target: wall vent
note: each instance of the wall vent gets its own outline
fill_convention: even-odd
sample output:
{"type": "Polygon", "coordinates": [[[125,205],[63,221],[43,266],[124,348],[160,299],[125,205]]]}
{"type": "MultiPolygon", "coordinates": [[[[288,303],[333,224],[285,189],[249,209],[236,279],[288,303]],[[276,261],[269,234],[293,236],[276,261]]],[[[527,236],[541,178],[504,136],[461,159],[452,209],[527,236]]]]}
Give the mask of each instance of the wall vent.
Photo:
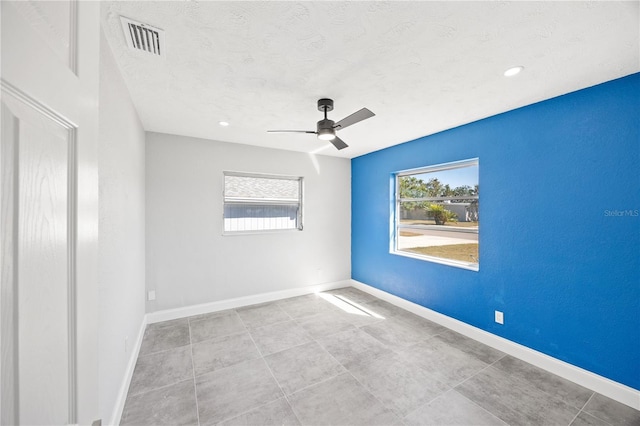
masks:
{"type": "Polygon", "coordinates": [[[130,49],[147,53],[166,58],[164,36],[164,30],[120,16],[125,38],[130,49]]]}

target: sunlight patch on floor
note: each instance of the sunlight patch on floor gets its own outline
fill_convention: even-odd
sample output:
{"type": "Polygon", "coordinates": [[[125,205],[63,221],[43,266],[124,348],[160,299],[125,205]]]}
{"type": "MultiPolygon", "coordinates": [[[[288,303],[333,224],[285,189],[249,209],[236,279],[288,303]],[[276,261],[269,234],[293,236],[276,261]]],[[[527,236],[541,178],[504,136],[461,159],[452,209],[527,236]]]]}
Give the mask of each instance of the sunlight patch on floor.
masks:
{"type": "Polygon", "coordinates": [[[351,314],[369,316],[380,319],[385,319],[384,317],[369,309],[351,300],[344,296],[325,293],[320,293],[319,296],[330,303],[346,312],[347,313],[351,314]]]}

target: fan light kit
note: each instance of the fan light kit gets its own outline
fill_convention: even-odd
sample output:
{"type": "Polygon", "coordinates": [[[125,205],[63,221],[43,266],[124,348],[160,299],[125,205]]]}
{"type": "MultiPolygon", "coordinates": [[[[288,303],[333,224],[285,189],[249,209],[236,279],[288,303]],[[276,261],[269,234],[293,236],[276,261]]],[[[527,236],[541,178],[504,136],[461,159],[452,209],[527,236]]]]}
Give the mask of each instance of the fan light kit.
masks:
{"type": "Polygon", "coordinates": [[[218,124],[223,127],[229,126],[229,122],[223,121],[219,121],[218,124]]]}
{"type": "Polygon", "coordinates": [[[317,122],[316,131],[307,130],[269,130],[268,133],[295,133],[316,134],[319,140],[330,141],[339,151],[349,146],[336,135],[336,131],[340,130],[376,115],[365,107],[337,122],[337,123],[327,118],[327,113],[333,110],[333,100],[325,98],[318,100],[317,104],[318,110],[324,113],[324,119],[317,122]]]}
{"type": "Polygon", "coordinates": [[[328,141],[334,140],[336,137],[335,132],[331,129],[318,129],[318,139],[328,141]]]}

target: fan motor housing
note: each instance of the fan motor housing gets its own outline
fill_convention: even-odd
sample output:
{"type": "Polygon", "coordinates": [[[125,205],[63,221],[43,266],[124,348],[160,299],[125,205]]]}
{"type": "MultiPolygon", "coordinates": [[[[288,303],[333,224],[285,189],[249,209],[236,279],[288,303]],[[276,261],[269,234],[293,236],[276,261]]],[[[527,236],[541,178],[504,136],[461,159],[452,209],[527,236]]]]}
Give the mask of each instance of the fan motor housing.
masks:
{"type": "Polygon", "coordinates": [[[324,119],[317,122],[317,134],[319,139],[326,140],[331,140],[335,138],[334,121],[329,119],[324,119]]]}
{"type": "Polygon", "coordinates": [[[317,122],[317,131],[319,132],[322,130],[329,130],[334,131],[334,126],[335,122],[332,120],[328,119],[324,119],[317,122]]]}

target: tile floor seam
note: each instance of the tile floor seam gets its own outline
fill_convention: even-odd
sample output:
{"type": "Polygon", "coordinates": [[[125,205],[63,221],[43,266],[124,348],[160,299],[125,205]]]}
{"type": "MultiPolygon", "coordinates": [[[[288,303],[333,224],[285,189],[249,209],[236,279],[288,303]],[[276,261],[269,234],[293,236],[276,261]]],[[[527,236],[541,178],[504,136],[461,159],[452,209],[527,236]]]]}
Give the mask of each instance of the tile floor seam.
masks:
{"type": "MultiPolygon", "coordinates": [[[[344,371],[342,372],[347,372],[350,370],[337,359],[318,341],[316,341],[316,342],[336,363],[342,367],[344,371]]],[[[340,373],[332,377],[333,378],[343,373],[340,373]]]]}
{"type": "Polygon", "coordinates": [[[185,347],[190,345],[190,343],[187,343],[187,344],[176,346],[169,348],[160,350],[155,352],[147,353],[138,356],[137,360],[153,355],[155,355],[170,351],[179,348],[185,347]]]}
{"type": "Polygon", "coordinates": [[[195,378],[197,379],[215,372],[218,372],[223,371],[230,368],[237,367],[238,365],[239,364],[250,361],[254,361],[259,359],[263,359],[263,358],[258,352],[258,356],[254,358],[246,359],[237,363],[228,365],[221,368],[214,369],[200,374],[195,374],[195,378]]]}
{"type": "MultiPolygon", "coordinates": [[[[271,375],[275,382],[278,386],[284,398],[291,409],[294,415],[301,425],[302,423],[292,404],[290,402],[287,395],[282,386],[275,376],[270,366],[266,360],[265,357],[261,355],[261,358],[271,375]]],[[[249,331],[249,335],[252,341],[260,354],[260,350],[254,340],[249,331]]],[[[260,406],[264,406],[277,400],[267,402],[260,406]]],[[[250,410],[246,412],[248,412],[253,410],[259,408],[259,407],[255,407],[250,410]]],[[[233,418],[238,417],[237,415],[233,418]]]]}
{"type": "MultiPolygon", "coordinates": [[[[424,343],[431,340],[438,335],[431,335],[433,336],[428,336],[427,338],[417,341],[417,342],[405,347],[397,346],[399,347],[390,347],[391,350],[396,353],[400,354],[422,343],[424,343]]],[[[384,344],[387,346],[389,345],[384,344]]]]}
{"type": "MultiPolygon", "coordinates": [[[[225,311],[230,311],[235,312],[235,308],[231,308],[233,309],[225,309],[203,313],[201,314],[190,315],[185,317],[177,318],[175,319],[180,319],[185,318],[188,322],[190,326],[191,322],[196,322],[207,319],[206,317],[209,315],[214,314],[225,311]],[[202,318],[195,319],[195,317],[200,317],[202,318]]],[[[219,316],[223,316],[225,315],[221,315],[219,316]]]]}
{"type": "Polygon", "coordinates": [[[583,410],[580,410],[576,416],[576,418],[581,414],[579,413],[583,413],[586,415],[594,418],[602,422],[607,426],[618,426],[600,418],[593,414],[583,410]]]}
{"type": "Polygon", "coordinates": [[[576,414],[571,420],[568,424],[567,426],[571,426],[580,414],[582,411],[583,410],[579,410],[576,414]]]}
{"type": "Polygon", "coordinates": [[[271,326],[285,323],[291,321],[290,319],[286,319],[286,320],[279,321],[269,324],[259,327],[254,327],[252,328],[246,327],[250,330],[255,330],[271,326]]]}
{"type": "MultiPolygon", "coordinates": [[[[592,391],[592,392],[588,399],[587,400],[578,411],[574,417],[569,423],[568,426],[570,426],[577,418],[583,411],[584,408],[593,397],[595,393],[595,392],[592,391]]],[[[584,412],[587,414],[590,414],[588,413],[584,412]]]]}
{"type": "Polygon", "coordinates": [[[301,392],[311,388],[322,384],[339,376],[350,372],[347,370],[345,370],[331,377],[324,379],[320,381],[306,386],[297,390],[289,395],[287,396],[293,396],[301,392]]]}
{"type": "MultiPolygon", "coordinates": [[[[344,370],[344,372],[348,373],[351,377],[355,379],[357,383],[361,385],[374,399],[384,407],[388,409],[402,421],[403,417],[397,414],[394,409],[388,408],[386,404],[382,403],[369,389],[369,388],[362,383],[353,375],[349,369],[338,360],[325,348],[318,342],[317,342],[319,346],[325,350],[329,356],[341,366],[344,370]]],[[[366,365],[375,361],[378,358],[374,358],[368,362],[370,363],[365,363],[362,365],[366,365]]],[[[340,373],[326,380],[332,379],[344,373],[340,373]]],[[[309,385],[308,387],[312,386],[314,385],[309,385]]],[[[318,384],[323,382],[319,382],[318,384]]]]}
{"type": "Polygon", "coordinates": [[[281,311],[288,317],[289,317],[289,320],[293,320],[293,319],[290,314],[283,309],[282,308],[278,303],[278,300],[274,300],[276,301],[269,302],[271,303],[275,306],[281,311]]]}
{"type": "MultiPolygon", "coordinates": [[[[293,407],[291,407],[291,405],[288,400],[286,400],[286,395],[284,396],[271,401],[266,402],[262,404],[251,408],[232,417],[226,418],[216,423],[216,425],[219,425],[225,422],[228,422],[232,420],[245,415],[255,410],[257,410],[275,402],[281,399],[285,399],[289,405],[292,409],[293,412],[293,407]]],[[[300,419],[296,416],[294,411],[294,414],[298,420],[300,419]]]]}
{"type": "MultiPolygon", "coordinates": [[[[218,335],[214,337],[196,341],[191,343],[192,345],[212,340],[220,339],[226,337],[228,337],[234,335],[243,333],[243,331],[239,331],[235,332],[218,335]]],[[[242,323],[243,327],[245,327],[245,332],[250,332],[250,330],[242,323]]],[[[190,330],[190,336],[191,334],[191,327],[190,330]]],[[[240,319],[242,322],[241,318],[240,319]]]]}
{"type": "Polygon", "coordinates": [[[490,363],[487,364],[490,366],[492,366],[507,356],[506,352],[505,354],[504,352],[503,355],[494,361],[490,363]]]}
{"type": "MultiPolygon", "coordinates": [[[[362,361],[359,365],[365,366],[371,364],[387,354],[383,353],[373,358],[368,360],[362,361]]],[[[350,369],[345,365],[344,365],[339,361],[325,348],[318,342],[322,348],[326,350],[325,351],[341,365],[342,365],[345,370],[350,372],[350,369]]],[[[376,341],[377,341],[383,345],[388,349],[391,350],[392,355],[393,354],[399,354],[396,352],[392,348],[376,339],[376,341]]],[[[375,338],[376,337],[372,336],[371,337],[375,339],[375,338]]],[[[351,330],[346,330],[349,331],[351,330]]]]}
{"type": "Polygon", "coordinates": [[[592,394],[590,396],[581,408],[580,410],[582,411],[587,405],[595,395],[595,391],[592,391],[592,394]]]}
{"type": "Polygon", "coordinates": [[[189,322],[189,340],[190,344],[189,344],[191,352],[192,370],[192,376],[194,388],[194,392],[196,408],[196,413],[198,426],[200,426],[199,410],[198,399],[197,385],[196,382],[195,367],[193,353],[193,344],[191,336],[191,326],[189,322]]]}
{"type": "MultiPolygon", "coordinates": [[[[292,396],[299,392],[303,391],[317,385],[319,385],[335,378],[341,375],[349,372],[343,365],[338,362],[338,366],[339,364],[343,369],[344,370],[330,377],[328,377],[317,382],[313,383],[310,384],[301,388],[290,394],[287,394],[283,388],[283,392],[288,401],[288,396],[292,396]]],[[[276,378],[277,383],[280,384],[277,380],[276,378]]]]}
{"type": "Polygon", "coordinates": [[[366,386],[351,373],[351,371],[347,370],[347,373],[368,393],[373,397],[376,402],[377,402],[383,407],[388,410],[396,417],[402,422],[403,418],[396,409],[392,408],[391,408],[384,403],[366,386]]]}
{"type": "MultiPolygon", "coordinates": [[[[541,389],[529,382],[529,380],[515,376],[508,372],[493,366],[500,360],[496,360],[472,376],[466,379],[452,388],[457,391],[457,388],[480,373],[492,367],[498,372],[504,374],[508,377],[517,382],[525,382],[532,388],[551,399],[565,404],[567,407],[577,409],[577,413],[572,420],[567,426],[570,426],[573,421],[579,414],[582,410],[565,402],[563,399],[555,395],[549,393],[541,389]]],[[[508,424],[506,420],[502,419],[498,414],[485,409],[487,411],[504,422],[508,424]]],[[[471,399],[466,397],[462,392],[458,392],[458,393],[481,407],[481,406],[471,399]]],[[[506,353],[501,359],[509,355],[506,353]]],[[[589,399],[595,394],[595,391],[589,399]]],[[[603,419],[598,418],[599,420],[603,419]]]]}
{"type": "Polygon", "coordinates": [[[269,327],[281,324],[288,322],[295,321],[295,319],[291,319],[281,321],[279,321],[275,323],[265,325],[258,327],[253,328],[251,329],[255,331],[260,330],[269,327]]]}
{"type": "MultiPolygon", "coordinates": [[[[294,348],[299,347],[312,342],[315,342],[319,344],[316,340],[312,338],[312,340],[307,342],[300,343],[278,351],[276,352],[270,353],[266,355],[262,355],[262,352],[261,355],[264,359],[265,358],[294,348]]],[[[260,351],[259,347],[257,351],[260,351]]]]}
{"type": "Polygon", "coordinates": [[[291,319],[286,319],[258,327],[249,327],[249,326],[242,317],[236,310],[236,312],[238,316],[247,330],[249,331],[252,329],[258,329],[266,327],[284,323],[293,320],[287,312],[283,310],[278,306],[279,309],[286,315],[291,319]]]}
{"type": "MultiPolygon", "coordinates": [[[[146,334],[147,331],[164,331],[169,329],[173,329],[181,327],[188,326],[188,322],[184,324],[179,324],[168,326],[157,327],[153,327],[154,324],[149,324],[147,325],[146,325],[144,333],[146,334]]],[[[156,324],[160,324],[158,323],[154,323],[156,324]]]]}
{"type": "Polygon", "coordinates": [[[206,313],[193,315],[186,317],[189,322],[197,322],[215,318],[226,316],[234,314],[237,314],[237,310],[234,308],[230,309],[226,309],[215,311],[208,312],[206,313]],[[227,311],[228,313],[220,315],[211,316],[212,314],[216,314],[227,311]],[[201,318],[194,318],[199,317],[201,318]]]}
{"type": "MultiPolygon", "coordinates": [[[[250,330],[245,321],[239,313],[235,309],[236,314],[240,320],[241,322],[241,323],[245,329],[245,331],[249,333],[250,335],[250,330]]],[[[254,344],[255,346],[255,341],[254,344]]]]}
{"type": "MultiPolygon", "coordinates": [[[[459,382],[451,386],[452,389],[455,389],[476,376],[487,369],[493,366],[493,364],[498,361],[496,361],[490,364],[484,363],[487,364],[487,365],[473,374],[459,382]]],[[[479,362],[484,362],[482,361],[481,361],[479,362]]]]}
{"type": "MultiPolygon", "coordinates": [[[[333,359],[345,369],[345,371],[349,372],[349,368],[347,366],[342,363],[336,358],[331,353],[319,340],[316,340],[320,347],[324,349],[333,359]]],[[[379,357],[384,355],[385,354],[381,354],[376,357],[375,357],[368,361],[363,363],[362,365],[366,365],[375,361],[379,357]]],[[[334,336],[341,333],[346,333],[354,331],[352,330],[345,330],[341,332],[333,334],[332,336],[334,336]]],[[[385,346],[388,349],[387,345],[379,341],[372,336],[371,337],[373,338],[378,342],[385,346]]],[[[396,352],[392,349],[390,349],[392,353],[396,352]]],[[[322,338],[329,337],[327,336],[326,336],[322,338]]],[[[362,331],[366,333],[363,329],[362,331]]]]}
{"type": "MultiPolygon", "coordinates": [[[[236,309],[232,309],[234,310],[229,310],[229,312],[224,314],[217,315],[205,317],[197,320],[191,321],[194,323],[202,322],[227,317],[233,317],[237,316],[240,320],[241,318],[239,314],[236,309]]],[[[218,311],[221,312],[225,312],[223,311],[218,311]]]]}
{"type": "Polygon", "coordinates": [[[599,417],[595,414],[584,410],[584,409],[593,398],[595,397],[596,393],[597,392],[593,391],[592,394],[587,401],[579,411],[575,418],[582,412],[603,422],[607,424],[608,425],[612,425],[609,422],[599,417]]]}
{"type": "Polygon", "coordinates": [[[410,416],[417,411],[429,404],[442,397],[449,392],[455,390],[452,388],[450,388],[445,391],[439,394],[428,401],[425,402],[409,412],[404,416],[400,419],[404,421],[405,419],[410,416]]]}
{"type": "MultiPolygon", "coordinates": [[[[358,328],[354,326],[354,328],[353,329],[349,329],[338,331],[334,333],[327,334],[325,335],[319,336],[316,338],[312,336],[309,332],[307,332],[312,338],[317,339],[321,339],[329,337],[335,336],[335,335],[345,331],[351,331],[358,328]]],[[[306,329],[305,330],[306,332],[306,329]]]]}
{"type": "Polygon", "coordinates": [[[459,392],[452,388],[451,390],[456,392],[460,396],[479,408],[508,425],[507,421],[502,419],[498,414],[494,413],[487,409],[482,406],[475,401],[467,397],[463,394],[459,392]]]}
{"type": "MultiPolygon", "coordinates": [[[[256,343],[251,331],[248,331],[249,336],[251,339],[258,352],[259,356],[264,359],[265,357],[265,355],[260,348],[256,343]]],[[[266,363],[266,360],[265,361],[266,363]]]]}
{"type": "MultiPolygon", "coordinates": [[[[562,402],[568,406],[574,408],[578,410],[577,416],[591,399],[595,395],[595,391],[587,388],[591,393],[591,394],[585,403],[580,407],[565,402],[563,398],[559,396],[537,386],[531,381],[525,377],[520,377],[509,372],[499,367],[495,367],[496,369],[512,378],[517,381],[522,381],[526,382],[531,386],[546,395],[551,398],[562,402]]],[[[546,373],[550,374],[550,375],[559,377],[564,380],[568,382],[579,386],[584,387],[578,384],[567,379],[565,379],[550,372],[543,370],[546,373]]],[[[505,355],[491,364],[492,366],[504,358],[508,356],[516,358],[511,355],[505,354],[505,355]]],[[[540,368],[535,366],[533,367],[540,368]]]]}
{"type": "Polygon", "coordinates": [[[191,380],[188,378],[179,381],[164,385],[151,389],[133,394],[128,393],[126,398],[133,397],[137,397],[139,396],[148,394],[148,393],[160,390],[179,384],[191,380]]]}
{"type": "Polygon", "coordinates": [[[220,339],[231,336],[244,334],[245,332],[249,333],[248,329],[245,331],[241,331],[224,335],[222,335],[210,338],[204,340],[200,340],[192,343],[190,343],[190,345],[194,345],[220,339]]]}

